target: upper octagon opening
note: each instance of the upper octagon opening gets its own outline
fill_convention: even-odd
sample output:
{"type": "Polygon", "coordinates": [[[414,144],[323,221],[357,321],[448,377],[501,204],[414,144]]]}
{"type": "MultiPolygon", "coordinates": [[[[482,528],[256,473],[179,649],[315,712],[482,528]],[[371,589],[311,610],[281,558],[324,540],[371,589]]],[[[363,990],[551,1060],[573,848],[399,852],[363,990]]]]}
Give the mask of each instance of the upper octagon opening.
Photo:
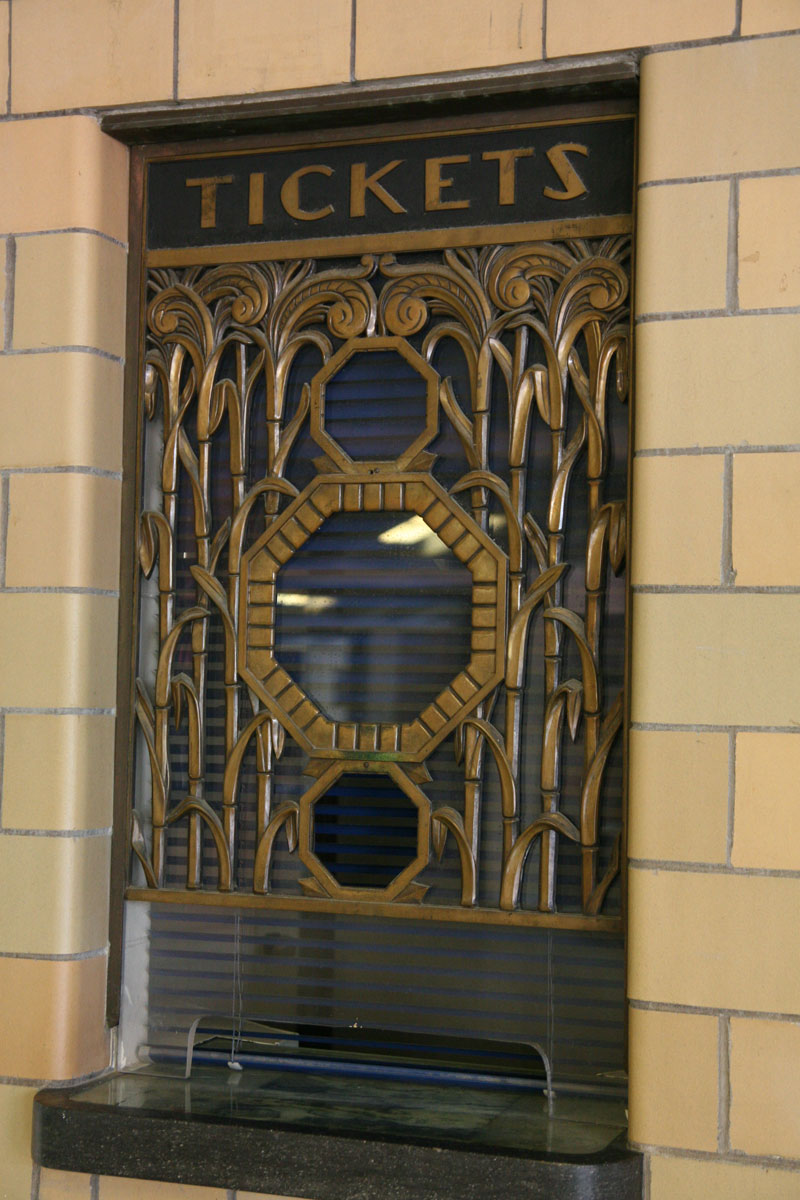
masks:
{"type": "Polygon", "coordinates": [[[354,338],[342,347],[313,379],[311,386],[311,435],[341,470],[361,470],[370,465],[400,468],[409,465],[437,434],[439,377],[432,367],[402,339],[392,337],[354,338]]]}

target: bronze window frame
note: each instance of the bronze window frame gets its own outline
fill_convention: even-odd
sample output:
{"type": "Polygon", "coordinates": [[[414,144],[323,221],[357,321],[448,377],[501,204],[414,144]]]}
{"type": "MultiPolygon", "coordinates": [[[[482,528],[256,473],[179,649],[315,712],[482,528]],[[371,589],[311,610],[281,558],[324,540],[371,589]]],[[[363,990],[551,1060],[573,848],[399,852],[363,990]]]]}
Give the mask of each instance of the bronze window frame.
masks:
{"type": "MultiPolygon", "coordinates": [[[[133,645],[128,631],[135,628],[136,606],[136,560],[130,532],[136,525],[136,500],[141,465],[138,432],[138,399],[142,385],[139,363],[143,333],[134,315],[129,324],[128,360],[124,435],[128,456],[125,466],[123,486],[123,555],[120,612],[119,692],[115,798],[118,829],[126,829],[129,821],[128,797],[131,793],[131,730],[133,725],[132,682],[134,674],[133,645]]],[[[128,292],[129,312],[136,315],[139,310],[145,259],[140,218],[143,206],[143,171],[146,163],[175,152],[176,147],[165,148],[149,146],[136,149],[132,157],[131,188],[131,266],[128,292]]],[[[113,853],[112,880],[112,926],[119,930],[127,866],[128,849],[122,838],[117,836],[113,853]]],[[[114,998],[120,973],[119,932],[112,937],[109,998],[112,1022],[115,1012],[114,998]]],[[[359,137],[400,132],[409,126],[381,124],[372,128],[356,126],[353,130],[359,137]]],[[[593,111],[608,113],[614,109],[630,114],[633,105],[625,101],[598,104],[593,111]]],[[[275,146],[296,144],[298,134],[272,135],[271,141],[275,146]]],[[[331,132],[323,128],[315,134],[302,136],[305,143],[326,142],[331,132]]],[[[497,122],[495,114],[472,118],[476,128],[497,122]]],[[[431,130],[452,124],[448,118],[427,121],[425,126],[431,130]]],[[[262,144],[262,138],[250,138],[238,142],[242,150],[262,144]]],[[[207,144],[208,154],[231,146],[228,141],[207,144]]],[[[197,151],[196,144],[188,142],[181,147],[189,155],[197,151]]],[[[505,918],[516,923],[523,915],[512,911],[505,918]]],[[[318,248],[311,239],[304,248],[310,251],[318,248]]],[[[130,898],[145,899],[144,895],[129,891],[130,898]]],[[[253,902],[239,895],[236,902],[245,904],[253,902]]],[[[530,117],[530,109],[511,117],[530,117]]],[[[563,110],[556,108],[548,111],[549,118],[563,110]]],[[[622,927],[624,917],[615,922],[615,927],[622,927]]],[[[550,221],[547,232],[557,232],[550,221]]],[[[220,902],[218,895],[207,902],[220,902]]],[[[603,918],[598,918],[597,927],[602,927],[603,918]]],[[[624,859],[624,842],[620,852],[624,859]]]]}

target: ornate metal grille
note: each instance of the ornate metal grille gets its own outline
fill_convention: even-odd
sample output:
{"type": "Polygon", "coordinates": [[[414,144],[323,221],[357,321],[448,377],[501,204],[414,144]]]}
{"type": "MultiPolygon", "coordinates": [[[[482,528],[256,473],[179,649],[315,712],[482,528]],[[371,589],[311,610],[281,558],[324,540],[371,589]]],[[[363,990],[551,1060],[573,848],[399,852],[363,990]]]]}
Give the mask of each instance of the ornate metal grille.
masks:
{"type": "Polygon", "coordinates": [[[308,259],[149,271],[147,302],[147,363],[143,396],[144,502],[138,537],[143,584],[136,712],[140,743],[131,843],[144,883],[130,895],[292,908],[322,905],[337,911],[617,929],[621,831],[620,769],[612,765],[623,715],[624,586],[617,580],[626,553],[624,407],[628,386],[628,239],[613,236],[323,261],[308,259]],[[336,673],[301,670],[297,650],[307,630],[317,663],[338,653],[333,612],[347,607],[360,580],[373,593],[372,560],[394,541],[396,548],[424,543],[452,581],[426,599],[425,557],[401,561],[384,601],[383,629],[393,626],[394,594],[402,658],[438,662],[423,626],[441,628],[441,668],[431,685],[369,711],[370,690],[360,707],[331,693],[336,673]],[[400,577],[420,573],[413,601],[424,620],[403,622],[400,577]],[[368,829],[365,882],[341,864],[368,829]],[[461,608],[447,609],[448,588],[466,598],[461,608]]]}

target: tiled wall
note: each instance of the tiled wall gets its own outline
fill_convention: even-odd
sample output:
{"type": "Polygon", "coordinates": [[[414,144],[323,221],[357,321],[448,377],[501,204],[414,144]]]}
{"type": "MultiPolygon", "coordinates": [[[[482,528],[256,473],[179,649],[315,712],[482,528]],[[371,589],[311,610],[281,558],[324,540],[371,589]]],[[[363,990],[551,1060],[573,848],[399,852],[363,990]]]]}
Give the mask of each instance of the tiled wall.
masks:
{"type": "Polygon", "coordinates": [[[0,127],[0,268],[5,263],[0,388],[0,1200],[227,1200],[224,1191],[31,1170],[30,1101],[39,1081],[73,1079],[102,1068],[110,1054],[103,1023],[116,627],[127,151],[98,131],[94,108],[169,103],[592,55],[636,46],[643,49],[637,298],[633,695],[631,751],[631,1133],[647,1149],[650,1200],[785,1200],[800,1195],[800,978],[796,926],[800,902],[800,669],[797,632],[800,615],[800,140],[800,0],[405,0],[0,0],[0,127]]]}
{"type": "MultiPolygon", "coordinates": [[[[788,1197],[800,1194],[800,960],[797,954],[796,914],[800,903],[800,680],[797,630],[800,619],[800,392],[800,145],[792,127],[800,113],[800,38],[782,37],[681,49],[647,56],[642,69],[637,312],[637,413],[634,508],[630,875],[631,1137],[654,1150],[650,1163],[650,1200],[681,1200],[695,1196],[788,1197]]],[[[762,4],[743,12],[744,28],[763,28],[800,6],[762,4]]]]}
{"type": "Polygon", "coordinates": [[[104,1028],[116,648],[127,212],[127,151],[102,135],[90,115],[0,122],[3,183],[0,192],[0,232],[5,253],[3,346],[0,358],[0,744],[2,751],[0,826],[0,1196],[12,1200],[31,1195],[30,1101],[37,1082],[78,1078],[103,1068],[109,1061],[108,1037],[104,1028]]]}

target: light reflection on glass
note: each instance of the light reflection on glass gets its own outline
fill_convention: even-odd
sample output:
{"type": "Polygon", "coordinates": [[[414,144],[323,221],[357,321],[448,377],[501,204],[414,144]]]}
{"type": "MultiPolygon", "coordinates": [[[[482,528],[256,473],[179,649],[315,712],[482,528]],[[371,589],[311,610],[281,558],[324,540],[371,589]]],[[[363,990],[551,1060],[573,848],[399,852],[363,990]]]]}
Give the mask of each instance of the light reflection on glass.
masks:
{"type": "Polygon", "coordinates": [[[277,591],[277,604],[292,608],[301,608],[308,612],[322,612],[336,605],[336,598],[323,595],[312,595],[305,593],[283,592],[277,591]]]}
{"type": "Polygon", "coordinates": [[[377,540],[382,544],[392,546],[417,546],[420,554],[426,557],[447,553],[448,548],[442,541],[419,516],[416,515],[386,530],[379,535],[377,540]]]}

